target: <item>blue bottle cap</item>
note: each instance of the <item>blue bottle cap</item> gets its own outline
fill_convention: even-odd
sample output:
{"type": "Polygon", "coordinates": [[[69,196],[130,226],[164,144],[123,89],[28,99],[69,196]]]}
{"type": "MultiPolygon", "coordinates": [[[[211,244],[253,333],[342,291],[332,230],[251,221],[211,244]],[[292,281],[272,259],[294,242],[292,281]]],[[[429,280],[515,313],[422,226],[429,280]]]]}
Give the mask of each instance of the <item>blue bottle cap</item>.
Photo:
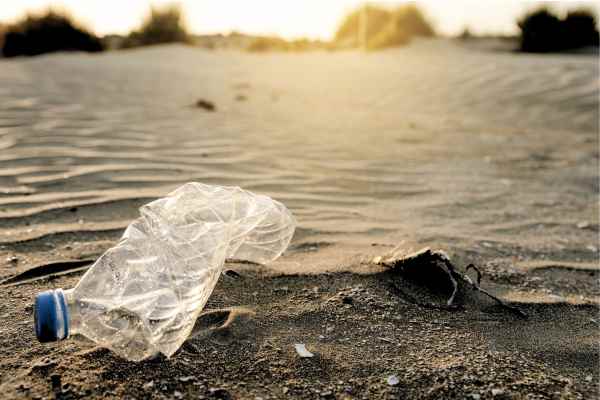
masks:
{"type": "Polygon", "coordinates": [[[34,310],[34,318],[35,332],[38,339],[42,343],[62,340],[69,336],[69,320],[68,311],[64,294],[62,289],[44,291],[38,294],[35,299],[34,310]]]}

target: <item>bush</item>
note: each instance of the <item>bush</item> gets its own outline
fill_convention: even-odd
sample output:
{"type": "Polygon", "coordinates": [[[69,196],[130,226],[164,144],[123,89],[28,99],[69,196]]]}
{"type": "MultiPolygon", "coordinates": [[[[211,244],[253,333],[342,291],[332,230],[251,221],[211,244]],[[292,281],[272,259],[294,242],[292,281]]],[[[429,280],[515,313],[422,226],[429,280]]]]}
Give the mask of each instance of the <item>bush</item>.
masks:
{"type": "Polygon", "coordinates": [[[257,37],[251,41],[247,47],[247,50],[253,52],[281,51],[288,51],[288,45],[286,41],[280,38],[274,37],[257,37]]]}
{"type": "Polygon", "coordinates": [[[399,29],[412,36],[416,36],[429,37],[434,36],[435,33],[433,28],[426,19],[422,12],[413,4],[399,7],[395,10],[394,21],[399,29]]]}
{"type": "Polygon", "coordinates": [[[599,40],[599,36],[596,26],[595,16],[589,11],[581,10],[569,12],[565,18],[561,19],[546,9],[540,9],[531,13],[527,14],[518,21],[518,25],[521,31],[520,50],[526,52],[554,52],[575,49],[587,46],[598,46],[599,40]]]}
{"type": "Polygon", "coordinates": [[[287,52],[301,52],[322,49],[327,49],[328,47],[325,43],[316,40],[302,39],[298,39],[289,41],[278,37],[266,37],[260,36],[255,38],[247,45],[246,50],[252,52],[268,52],[272,51],[287,52]]]}
{"type": "Polygon", "coordinates": [[[7,27],[4,36],[2,47],[2,53],[5,57],[9,57],[25,55],[30,56],[51,52],[62,51],[83,51],[94,52],[104,50],[100,39],[88,31],[74,23],[70,16],[50,10],[39,16],[29,14],[21,20],[7,27]]]}
{"type": "Polygon", "coordinates": [[[419,9],[413,5],[404,5],[393,9],[389,9],[371,6],[362,6],[345,17],[335,35],[335,43],[340,47],[359,47],[361,43],[361,31],[362,18],[366,15],[366,32],[364,32],[367,49],[376,49],[403,45],[409,42],[413,36],[431,36],[435,34],[433,29],[419,9]]]}
{"type": "Polygon", "coordinates": [[[183,14],[179,5],[168,5],[163,8],[158,8],[152,7],[150,13],[143,22],[139,30],[133,32],[125,38],[122,44],[123,47],[133,47],[169,43],[190,43],[190,38],[183,22],[183,14]]]}

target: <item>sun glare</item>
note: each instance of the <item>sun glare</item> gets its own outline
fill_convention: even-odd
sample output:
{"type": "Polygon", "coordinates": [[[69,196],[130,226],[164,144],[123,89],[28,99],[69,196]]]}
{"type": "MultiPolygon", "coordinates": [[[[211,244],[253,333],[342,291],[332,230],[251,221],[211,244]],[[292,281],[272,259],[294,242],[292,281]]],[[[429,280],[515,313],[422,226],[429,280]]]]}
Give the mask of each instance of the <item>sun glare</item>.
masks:
{"type": "MultiPolygon", "coordinates": [[[[206,0],[181,0],[173,2],[182,5],[189,30],[195,34],[238,32],[253,34],[278,35],[288,39],[303,37],[315,39],[331,39],[342,17],[365,2],[360,0],[307,0],[301,1],[257,0],[253,1],[229,0],[212,1],[206,0]]],[[[125,34],[138,25],[151,6],[172,3],[172,0],[105,0],[101,1],[85,0],[3,0],[0,9],[0,22],[12,21],[30,10],[39,10],[52,6],[66,10],[99,34],[125,34]]],[[[460,0],[448,2],[426,0],[418,3],[439,32],[450,35],[459,33],[466,27],[477,33],[506,33],[511,34],[516,32],[515,18],[526,9],[532,7],[531,3],[513,0],[483,2],[472,0],[460,0]]],[[[599,5],[589,2],[564,2],[551,5],[558,10],[569,7],[585,6],[598,11],[599,5]]],[[[403,1],[377,1],[368,3],[386,6],[397,4],[403,1]]]]}

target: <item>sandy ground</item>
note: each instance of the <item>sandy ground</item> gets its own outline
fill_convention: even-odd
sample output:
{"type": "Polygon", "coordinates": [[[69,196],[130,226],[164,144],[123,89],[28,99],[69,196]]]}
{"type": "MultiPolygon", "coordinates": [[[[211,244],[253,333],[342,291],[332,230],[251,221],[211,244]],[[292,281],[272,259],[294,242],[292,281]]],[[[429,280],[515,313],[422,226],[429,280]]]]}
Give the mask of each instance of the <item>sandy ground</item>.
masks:
{"type": "Polygon", "coordinates": [[[336,53],[251,55],[171,46],[96,55],[67,54],[0,62],[0,299],[0,393],[7,398],[319,398],[598,398],[599,345],[598,178],[598,65],[595,57],[566,55],[535,56],[470,49],[447,41],[430,41],[376,54],[336,53]],[[31,307],[33,296],[42,289],[74,286],[82,272],[47,277],[51,274],[84,268],[115,241],[137,213],[137,207],[188,180],[240,186],[275,197],[290,207],[300,222],[290,250],[270,268],[228,265],[241,273],[241,278],[222,277],[198,325],[214,327],[193,339],[169,360],[159,359],[136,364],[123,361],[89,343],[72,340],[55,345],[40,345],[33,337],[31,307]],[[475,262],[484,272],[483,286],[526,310],[530,318],[520,319],[484,299],[465,292],[458,311],[434,310],[408,301],[393,290],[395,284],[443,304],[444,294],[427,292],[374,266],[370,261],[399,245],[407,250],[427,246],[446,250],[459,266],[475,262]],[[303,342],[315,357],[300,359],[292,345],[303,342]],[[216,104],[213,113],[193,106],[200,97],[216,104]],[[391,375],[399,379],[395,386],[386,382],[391,375]]]}

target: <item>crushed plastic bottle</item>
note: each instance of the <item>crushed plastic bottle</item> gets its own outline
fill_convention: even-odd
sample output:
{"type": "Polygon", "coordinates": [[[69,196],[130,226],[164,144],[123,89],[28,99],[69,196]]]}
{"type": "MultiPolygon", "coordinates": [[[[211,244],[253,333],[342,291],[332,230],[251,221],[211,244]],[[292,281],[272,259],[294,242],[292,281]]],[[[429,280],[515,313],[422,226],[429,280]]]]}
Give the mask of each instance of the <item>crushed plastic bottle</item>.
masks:
{"type": "Polygon", "coordinates": [[[58,289],[39,293],[35,301],[35,328],[38,339],[42,342],[62,340],[74,334],[82,335],[127,359],[137,361],[162,353],[168,357],[176,351],[190,335],[196,320],[216,285],[226,259],[245,260],[262,264],[270,262],[280,256],[287,247],[294,233],[296,222],[289,210],[282,204],[266,196],[254,194],[236,187],[211,186],[198,183],[187,183],[163,198],[140,207],[141,216],[129,225],[118,244],[104,253],[85,274],[75,288],[67,290],[58,289]]]}

